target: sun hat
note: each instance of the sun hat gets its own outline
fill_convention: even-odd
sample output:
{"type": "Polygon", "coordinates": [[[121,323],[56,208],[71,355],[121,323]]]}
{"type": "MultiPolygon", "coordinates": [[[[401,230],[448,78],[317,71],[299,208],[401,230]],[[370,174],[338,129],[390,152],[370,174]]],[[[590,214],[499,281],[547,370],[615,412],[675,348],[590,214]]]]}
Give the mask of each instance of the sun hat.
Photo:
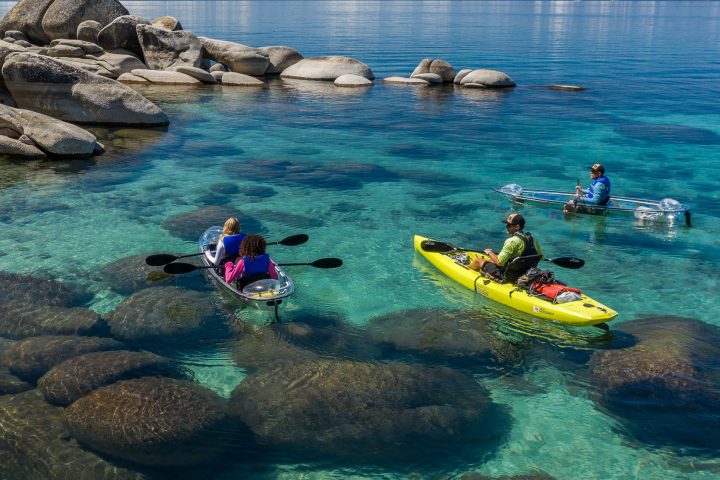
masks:
{"type": "Polygon", "coordinates": [[[601,164],[597,163],[590,167],[590,170],[596,172],[603,174],[605,173],[605,169],[604,168],[601,164]]]}
{"type": "Polygon", "coordinates": [[[505,220],[501,222],[507,225],[519,225],[524,226],[525,222],[525,221],[524,217],[520,214],[514,213],[508,216],[506,220],[505,220]]]}

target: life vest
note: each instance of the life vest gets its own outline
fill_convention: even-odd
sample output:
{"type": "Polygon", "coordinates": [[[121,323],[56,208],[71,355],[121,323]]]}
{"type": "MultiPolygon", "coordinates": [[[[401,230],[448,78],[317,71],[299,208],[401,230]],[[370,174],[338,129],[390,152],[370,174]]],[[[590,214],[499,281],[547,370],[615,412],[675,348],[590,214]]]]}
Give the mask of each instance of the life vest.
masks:
{"type": "Polygon", "coordinates": [[[249,276],[261,273],[267,273],[270,263],[270,258],[268,254],[263,254],[251,259],[248,255],[243,257],[244,267],[242,277],[249,277],[249,276]]]}
{"type": "Polygon", "coordinates": [[[223,237],[222,241],[225,249],[225,257],[233,257],[239,254],[240,245],[242,241],[246,235],[242,233],[223,237]]]}
{"type": "Polygon", "coordinates": [[[519,256],[524,256],[537,255],[538,253],[534,244],[534,240],[529,232],[525,233],[526,232],[516,232],[514,235],[522,240],[524,245],[523,249],[519,256]]]}
{"type": "Polygon", "coordinates": [[[594,187],[597,183],[601,183],[605,185],[607,193],[606,197],[600,199],[599,204],[604,205],[606,204],[610,197],[610,187],[611,189],[610,181],[607,177],[604,176],[594,179],[590,187],[589,186],[587,197],[592,199],[594,195],[594,187]]]}

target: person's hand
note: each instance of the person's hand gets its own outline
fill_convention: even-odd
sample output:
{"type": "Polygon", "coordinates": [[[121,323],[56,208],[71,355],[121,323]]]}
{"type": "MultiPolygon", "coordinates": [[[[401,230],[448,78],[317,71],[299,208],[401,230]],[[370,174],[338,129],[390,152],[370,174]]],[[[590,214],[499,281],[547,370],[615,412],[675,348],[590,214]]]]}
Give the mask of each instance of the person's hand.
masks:
{"type": "Polygon", "coordinates": [[[486,253],[488,255],[492,255],[494,253],[492,249],[490,248],[486,249],[485,248],[484,253],[486,253]]]}
{"type": "Polygon", "coordinates": [[[582,191],[582,187],[579,185],[578,185],[574,188],[576,188],[576,190],[578,193],[582,191]]]}

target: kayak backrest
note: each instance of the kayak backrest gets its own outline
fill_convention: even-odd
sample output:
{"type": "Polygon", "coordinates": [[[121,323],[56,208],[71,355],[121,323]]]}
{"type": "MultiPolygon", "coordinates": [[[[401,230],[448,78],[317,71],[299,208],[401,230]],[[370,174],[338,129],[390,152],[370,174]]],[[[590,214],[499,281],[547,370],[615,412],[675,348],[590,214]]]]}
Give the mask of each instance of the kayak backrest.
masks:
{"type": "Polygon", "coordinates": [[[537,266],[543,256],[540,255],[529,255],[525,256],[520,256],[515,258],[509,262],[504,271],[503,278],[501,283],[515,283],[520,276],[526,273],[529,269],[537,266]]]}

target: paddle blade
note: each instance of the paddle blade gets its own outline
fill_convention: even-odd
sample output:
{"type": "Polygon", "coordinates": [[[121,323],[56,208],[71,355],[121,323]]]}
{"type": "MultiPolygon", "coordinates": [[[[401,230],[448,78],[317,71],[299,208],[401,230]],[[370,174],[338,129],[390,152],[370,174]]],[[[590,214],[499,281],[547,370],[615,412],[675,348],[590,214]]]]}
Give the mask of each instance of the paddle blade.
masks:
{"type": "Polygon", "coordinates": [[[196,270],[202,267],[198,267],[194,265],[186,263],[171,263],[166,265],[163,269],[164,272],[170,274],[182,274],[191,272],[196,270]]]}
{"type": "Polygon", "coordinates": [[[421,249],[428,252],[441,253],[449,252],[455,249],[452,245],[442,242],[431,240],[425,240],[421,242],[421,249]]]}
{"type": "Polygon", "coordinates": [[[309,237],[307,234],[296,234],[298,235],[293,235],[286,238],[276,243],[285,246],[295,246],[300,245],[308,241],[309,237]]]}
{"type": "Polygon", "coordinates": [[[323,258],[307,264],[316,268],[321,268],[325,269],[336,268],[342,266],[343,262],[340,258],[323,258]]]}
{"type": "Polygon", "coordinates": [[[546,260],[559,266],[570,269],[578,269],[583,267],[586,262],[582,259],[574,257],[557,257],[559,258],[548,259],[546,260]]]}
{"type": "Polygon", "coordinates": [[[157,254],[146,257],[146,264],[152,266],[160,266],[168,264],[174,261],[179,256],[168,254],[157,254]]]}

